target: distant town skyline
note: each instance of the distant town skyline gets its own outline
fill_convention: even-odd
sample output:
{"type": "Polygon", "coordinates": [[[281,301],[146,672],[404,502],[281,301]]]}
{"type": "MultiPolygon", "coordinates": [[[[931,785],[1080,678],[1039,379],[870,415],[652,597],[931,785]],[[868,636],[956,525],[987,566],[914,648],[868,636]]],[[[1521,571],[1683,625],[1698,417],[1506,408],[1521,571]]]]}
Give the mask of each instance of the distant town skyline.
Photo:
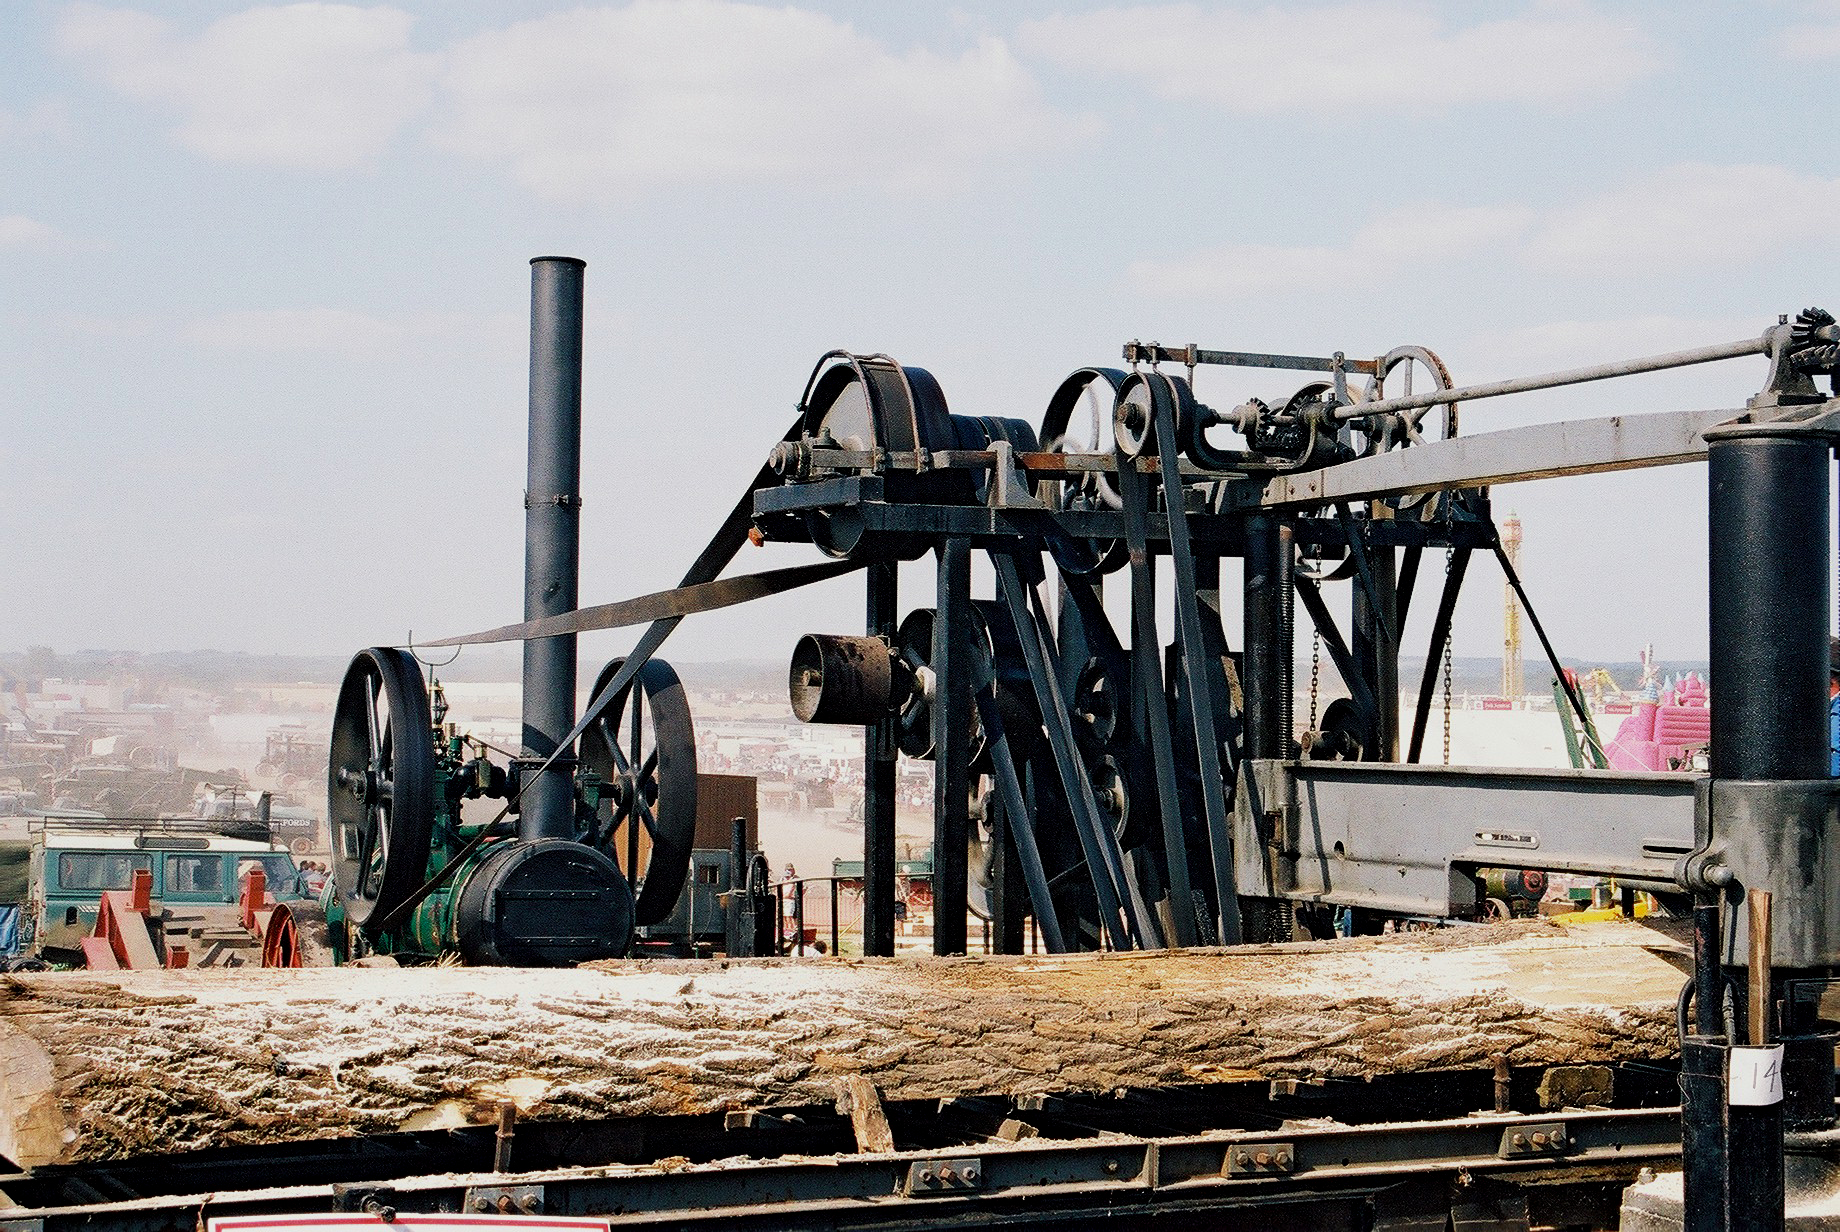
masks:
{"type": "MultiPolygon", "coordinates": [[[[529,257],[560,252],[588,261],[582,602],[603,602],[673,585],[784,428],[811,362],[831,347],[887,352],[938,375],[955,411],[1037,420],[1059,378],[1139,337],[1259,350],[1372,355],[1404,342],[1431,346],[1464,383],[1745,337],[1814,302],[1840,310],[1840,264],[1827,237],[1840,185],[1822,125],[1840,52],[1840,2],[1785,0],[1740,7],[1576,0],[1295,4],[745,4],[722,0],[499,4],[84,3],[21,0],[0,11],[0,483],[0,645],[324,655],[502,624],[520,616],[529,257]]],[[[1706,655],[1703,467],[1500,487],[1496,512],[1521,516],[1528,587],[1563,656],[1586,661],[1706,655]]],[[[1750,361],[1465,408],[1465,432],[1573,416],[1741,405],[1765,374],[1750,361]]],[[[862,616],[857,583],[688,621],[665,652],[682,660],[775,659],[805,630],[854,631],[862,616]]],[[[1457,654],[1500,655],[1501,581],[1478,567],[1455,626],[1457,654]]],[[[1198,393],[1222,406],[1296,387],[1283,374],[1203,371],[1198,393]]],[[[931,602],[929,566],[903,569],[902,607],[931,602]]],[[[585,638],[584,664],[620,654],[631,634],[585,638]]],[[[741,568],[809,559],[809,549],[748,553],[741,568]]]]}

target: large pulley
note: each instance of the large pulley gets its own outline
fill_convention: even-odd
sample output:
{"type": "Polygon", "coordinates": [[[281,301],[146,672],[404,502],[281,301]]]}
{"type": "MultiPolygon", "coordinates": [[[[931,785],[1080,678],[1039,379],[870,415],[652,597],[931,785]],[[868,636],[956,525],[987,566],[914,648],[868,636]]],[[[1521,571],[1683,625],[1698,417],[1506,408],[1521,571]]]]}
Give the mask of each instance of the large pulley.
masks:
{"type": "Polygon", "coordinates": [[[426,875],[434,821],[434,745],[428,694],[418,664],[408,652],[393,648],[370,648],[359,653],[351,662],[339,691],[332,730],[328,777],[328,818],[334,849],[335,883],[349,922],[374,935],[385,918],[420,886],[426,875]]]}
{"type": "MultiPolygon", "coordinates": [[[[1039,433],[1040,448],[1046,452],[1095,454],[1108,451],[1116,396],[1128,378],[1124,371],[1106,368],[1080,369],[1066,378],[1050,400],[1039,433]]],[[[1114,480],[1102,471],[1038,482],[1036,493],[1051,509],[1067,512],[1120,509],[1121,503],[1114,480]]],[[[1123,540],[1115,538],[1076,539],[1055,534],[1047,542],[1060,569],[1073,575],[1106,574],[1120,568],[1129,557],[1123,540]]]]}
{"type": "MultiPolygon", "coordinates": [[[[840,351],[826,354],[814,372],[801,405],[801,441],[806,444],[883,457],[892,452],[915,457],[930,450],[956,447],[955,428],[938,382],[924,369],[903,366],[884,356],[859,356],[840,351]]],[[[858,511],[848,505],[807,513],[806,524],[813,543],[829,556],[844,558],[867,552],[910,558],[924,551],[928,542],[921,536],[882,536],[872,541],[858,511]]],[[[888,500],[935,500],[964,504],[970,499],[973,480],[968,472],[945,470],[923,471],[893,468],[883,474],[884,492],[888,500]]]]}
{"type": "MultiPolygon", "coordinates": [[[[674,909],[687,877],[695,841],[697,802],[696,740],[689,707],[680,678],[667,662],[653,658],[584,731],[579,746],[580,765],[606,782],[606,800],[586,841],[613,857],[635,893],[634,923],[643,926],[661,923],[674,909]]],[[[598,698],[625,661],[616,658],[602,670],[593,693],[598,698]]]]}

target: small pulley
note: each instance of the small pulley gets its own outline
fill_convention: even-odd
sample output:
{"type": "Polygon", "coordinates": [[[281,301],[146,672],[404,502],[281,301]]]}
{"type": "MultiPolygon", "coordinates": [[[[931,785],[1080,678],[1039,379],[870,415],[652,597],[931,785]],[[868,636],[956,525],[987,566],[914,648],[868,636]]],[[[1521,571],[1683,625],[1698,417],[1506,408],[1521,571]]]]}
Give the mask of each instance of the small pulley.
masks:
{"type": "MultiPolygon", "coordinates": [[[[1376,375],[1368,381],[1363,402],[1413,395],[1416,378],[1421,386],[1416,392],[1427,392],[1422,386],[1427,381],[1431,390],[1449,390],[1454,384],[1445,364],[1434,352],[1419,346],[1399,346],[1378,359],[1376,375]]],[[[1430,438],[1425,435],[1425,422],[1433,408],[1428,407],[1355,421],[1364,440],[1361,451],[1365,456],[1424,443],[1428,440],[1451,440],[1458,434],[1459,412],[1456,402],[1438,406],[1438,432],[1430,438]]],[[[1436,515],[1441,505],[1457,494],[1416,493],[1387,498],[1385,502],[1406,517],[1427,521],[1436,515]]]]}
{"type": "MultiPolygon", "coordinates": [[[[611,856],[623,872],[635,898],[633,921],[640,926],[655,924],[671,915],[686,880],[695,843],[697,804],[696,740],[688,702],[679,676],[665,661],[652,658],[584,731],[579,746],[580,766],[606,783],[606,799],[597,811],[594,829],[583,841],[611,856]]],[[[617,658],[606,665],[595,682],[594,695],[598,699],[625,661],[617,658]]]]}
{"type": "Polygon", "coordinates": [[[334,851],[334,879],[347,920],[370,934],[421,885],[426,876],[434,822],[434,748],[431,710],[418,664],[408,652],[393,648],[370,648],[355,655],[342,682],[334,713],[328,772],[328,819],[334,851]]]}
{"type": "MultiPolygon", "coordinates": [[[[994,674],[991,686],[1008,743],[1017,759],[1027,758],[1040,738],[1042,722],[1013,621],[1005,605],[991,600],[973,600],[969,612],[973,641],[960,652],[985,654],[994,674]]],[[[909,614],[900,624],[895,639],[896,652],[916,681],[896,715],[896,740],[901,752],[914,759],[929,760],[934,757],[933,714],[935,691],[934,637],[937,612],[932,608],[919,608],[909,614]]],[[[969,712],[968,766],[979,770],[986,764],[990,740],[975,706],[969,712]]]]}

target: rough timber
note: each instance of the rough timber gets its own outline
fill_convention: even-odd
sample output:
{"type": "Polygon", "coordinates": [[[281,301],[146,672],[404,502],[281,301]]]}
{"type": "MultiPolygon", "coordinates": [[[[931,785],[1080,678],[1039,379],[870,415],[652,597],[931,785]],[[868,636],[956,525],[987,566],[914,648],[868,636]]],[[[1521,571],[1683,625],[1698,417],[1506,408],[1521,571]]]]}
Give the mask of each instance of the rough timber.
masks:
{"type": "Polygon", "coordinates": [[[1673,942],[1635,924],[1566,929],[1535,923],[1370,939],[1206,951],[955,960],[762,960],[718,965],[619,961],[575,970],[321,969],[8,975],[0,985],[0,1154],[23,1167],[227,1147],[245,1147],[489,1122],[507,1100],[535,1119],[597,1120],[834,1103],[849,1079],[868,1078],[889,1101],[981,1094],[1027,1094],[1484,1068],[1502,1053],[1517,1067],[1666,1058],[1675,1053],[1673,1006],[1682,978],[1673,942]]]}

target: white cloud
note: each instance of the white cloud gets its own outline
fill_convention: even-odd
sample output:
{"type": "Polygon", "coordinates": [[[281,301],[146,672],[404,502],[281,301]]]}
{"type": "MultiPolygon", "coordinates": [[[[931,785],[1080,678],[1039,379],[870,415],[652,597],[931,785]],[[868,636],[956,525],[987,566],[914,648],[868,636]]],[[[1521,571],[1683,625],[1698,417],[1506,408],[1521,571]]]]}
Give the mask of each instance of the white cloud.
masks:
{"type": "Polygon", "coordinates": [[[1161,98],[1206,102],[1239,113],[1310,112],[1341,114],[1368,108],[1435,110],[1482,101],[1550,105],[1614,96],[1656,71],[1660,58],[1652,39],[1628,23],[1596,13],[1587,3],[1535,2],[1523,15],[1459,26],[1425,3],[1346,3],[1304,10],[1278,6],[1218,10],[1189,5],[1120,7],[1026,23],[1017,34],[1021,47],[1073,70],[1133,78],[1161,98]]]}
{"type": "Polygon", "coordinates": [[[1825,245],[1833,217],[1840,216],[1840,180],[1804,175],[1779,166],[1685,164],[1664,169],[1611,192],[1548,213],[1524,255],[1531,265],[1562,271],[1647,272],[1691,263],[1698,266],[1731,265],[1759,258],[1808,240],[1825,245]]]}
{"type": "Polygon", "coordinates": [[[1801,24],[1780,30],[1772,40],[1779,54],[1790,61],[1809,62],[1840,57],[1840,25],[1801,24]]]}
{"type": "Polygon", "coordinates": [[[68,134],[70,125],[67,107],[60,101],[47,99],[23,108],[0,108],[0,145],[15,144],[43,137],[62,138],[68,134]]]}
{"type": "Polygon", "coordinates": [[[549,15],[471,38],[453,48],[444,83],[451,105],[437,139],[453,150],[508,166],[519,181],[545,196],[566,200],[603,199],[655,184],[793,180],[955,189],[976,167],[1064,139],[1082,127],[1049,109],[1030,75],[1001,40],[985,39],[956,57],[923,50],[896,51],[821,13],[716,0],[638,0],[622,8],[582,8],[549,15]]]}
{"type": "Polygon", "coordinates": [[[1686,268],[1727,268],[1763,259],[1801,244],[1824,243],[1828,220],[1840,214],[1840,180],[1808,176],[1778,166],[1684,164],[1667,168],[1573,204],[1539,210],[1523,207],[1458,207],[1428,203],[1394,211],[1366,225],[1343,244],[1298,246],[1236,245],[1172,260],[1141,260],[1130,265],[1127,277],[1139,290],[1153,295],[1221,297],[1325,285],[1337,277],[1375,278],[1410,268],[1475,262],[1558,275],[1640,277],[1686,268]]]}
{"type": "Polygon", "coordinates": [[[193,37],[177,33],[169,22],[144,13],[82,3],[68,8],[57,30],[61,48],[125,95],[175,108],[182,119],[175,133],[182,144],[208,157],[233,162],[311,170],[340,169],[376,161],[395,133],[427,105],[437,58],[407,50],[411,16],[395,8],[309,3],[252,9],[220,19],[193,37]]]}
{"type": "Polygon", "coordinates": [[[429,312],[383,316],[335,308],[242,310],[197,318],[184,325],[181,336],[189,342],[212,349],[280,353],[331,353],[346,356],[377,357],[430,346],[475,348],[520,338],[521,323],[515,316],[429,312]]]}
{"type": "Polygon", "coordinates": [[[1516,207],[1457,207],[1425,203],[1392,211],[1361,228],[1345,246],[1233,245],[1176,260],[1149,260],[1132,263],[1127,276],[1138,289],[1152,294],[1202,297],[1252,295],[1306,287],[1328,289],[1347,276],[1369,278],[1408,268],[1413,262],[1451,259],[1504,245],[1523,235],[1534,220],[1533,211],[1516,207]]]}
{"type": "Polygon", "coordinates": [[[1685,317],[1673,315],[1651,315],[1625,318],[1565,320],[1506,330],[1485,330],[1468,338],[1464,350],[1486,358],[1491,365],[1516,372],[1556,370],[1603,362],[1611,358],[1654,354],[1761,335],[1776,319],[1767,317],[1685,317]]]}
{"type": "Polygon", "coordinates": [[[0,215],[0,248],[13,247],[44,246],[56,239],[58,234],[55,229],[47,224],[22,215],[0,215]]]}

